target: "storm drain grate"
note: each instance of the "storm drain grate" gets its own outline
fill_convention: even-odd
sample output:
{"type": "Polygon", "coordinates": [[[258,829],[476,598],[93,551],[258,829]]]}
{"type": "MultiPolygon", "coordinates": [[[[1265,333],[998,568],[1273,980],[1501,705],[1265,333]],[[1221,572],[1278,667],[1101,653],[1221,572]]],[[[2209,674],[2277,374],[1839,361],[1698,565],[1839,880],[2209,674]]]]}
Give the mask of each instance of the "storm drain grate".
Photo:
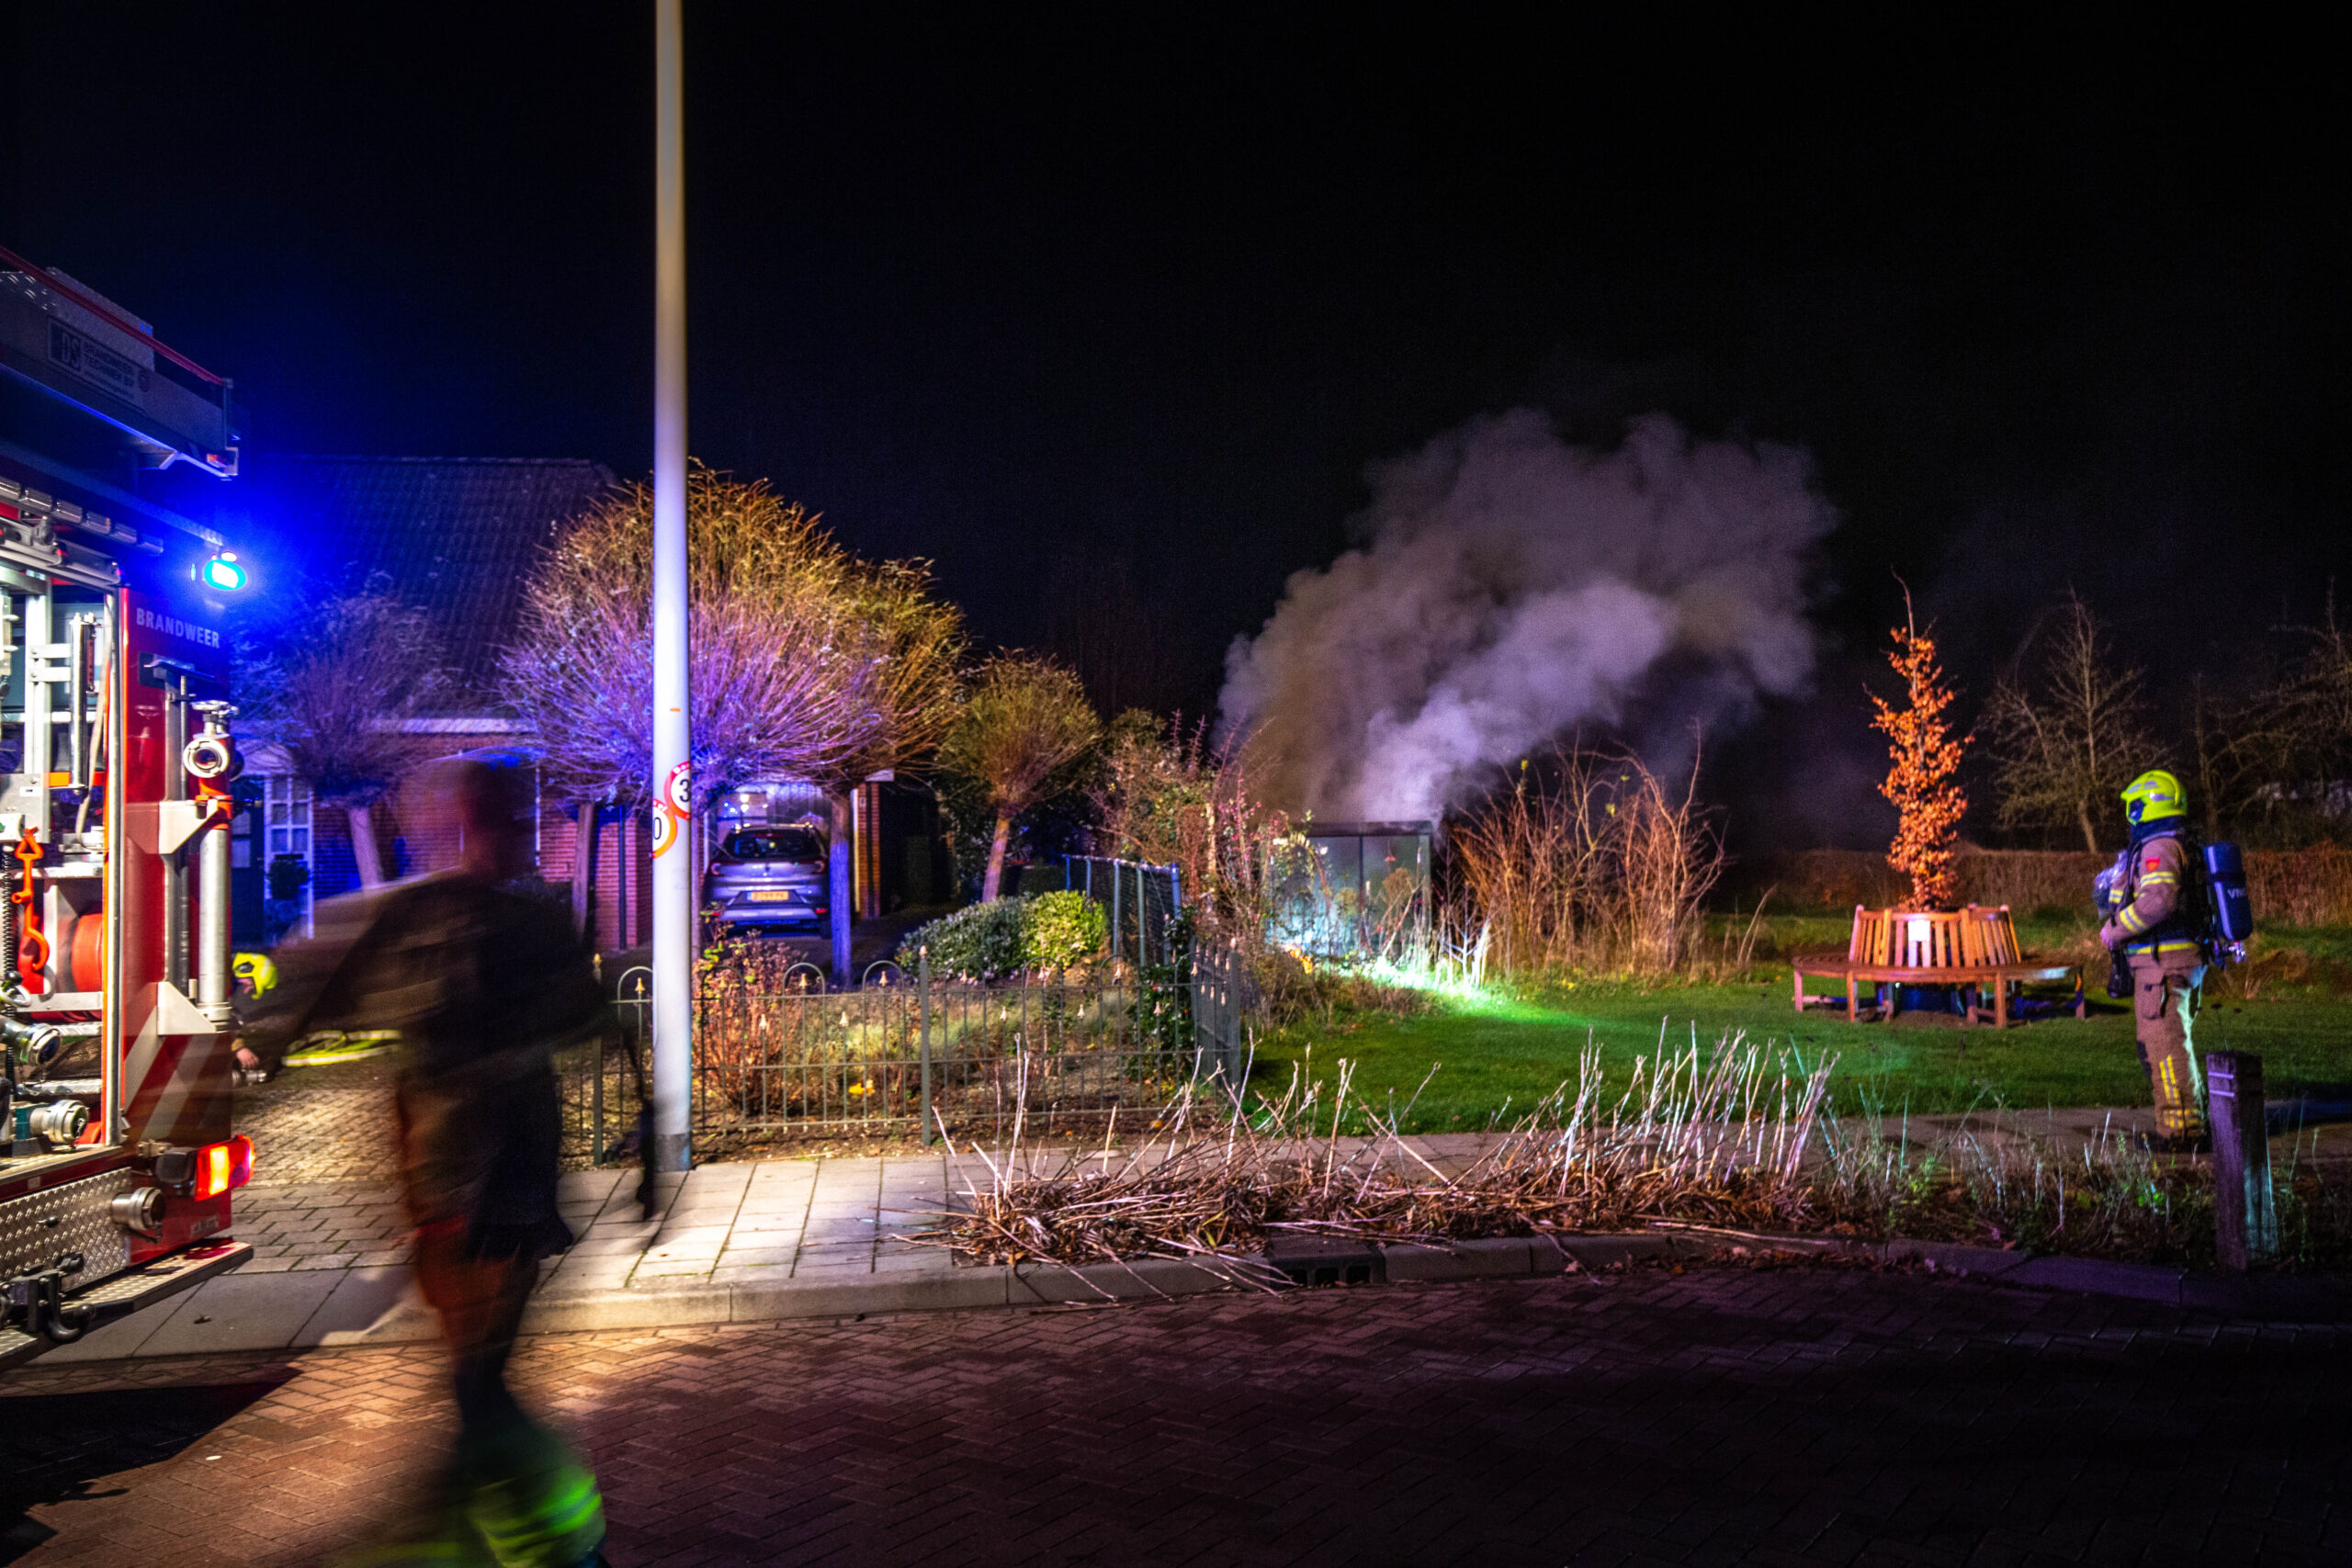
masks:
{"type": "Polygon", "coordinates": [[[1353,1238],[1302,1238],[1282,1237],[1269,1244],[1265,1260],[1296,1285],[1307,1287],[1367,1284],[1385,1281],[1385,1258],[1377,1244],[1353,1238]]]}

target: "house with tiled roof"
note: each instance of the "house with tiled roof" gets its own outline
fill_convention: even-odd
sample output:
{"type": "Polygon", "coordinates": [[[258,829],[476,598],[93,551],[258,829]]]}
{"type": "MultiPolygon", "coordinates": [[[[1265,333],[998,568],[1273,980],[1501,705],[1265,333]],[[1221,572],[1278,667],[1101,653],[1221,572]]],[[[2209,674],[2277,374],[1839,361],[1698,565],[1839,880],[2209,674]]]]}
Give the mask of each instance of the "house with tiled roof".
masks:
{"type": "MultiPolygon", "coordinates": [[[[523,584],[533,562],[566,523],[616,481],[605,465],[582,459],[277,457],[249,460],[240,500],[249,510],[242,519],[223,518],[263,583],[279,590],[279,602],[356,592],[375,582],[426,614],[447,653],[458,696],[445,712],[399,722],[413,739],[417,759],[530,740],[493,697],[499,655],[516,630],[523,584]]],[[[260,942],[307,923],[315,902],[359,886],[346,814],[312,799],[279,749],[260,742],[248,748],[251,810],[240,817],[240,940],[260,942]]],[[[603,824],[597,868],[599,938],[608,946],[630,946],[647,935],[642,874],[646,836],[640,824],[625,820],[603,824]]],[[[539,824],[540,874],[552,883],[572,878],[576,835],[571,813],[550,803],[539,824]]],[[[393,822],[379,840],[388,875],[413,869],[420,858],[393,822]]]]}
{"type": "Polygon", "coordinates": [[[245,536],[263,570],[294,571],[313,593],[356,592],[380,575],[404,601],[424,610],[435,625],[461,684],[487,705],[500,650],[515,632],[520,587],[536,558],[566,522],[616,481],[605,465],[585,459],[281,457],[253,459],[245,470],[253,523],[245,536]]]}
{"type": "MultiPolygon", "coordinates": [[[[522,588],[538,554],[616,479],[604,465],[579,459],[249,457],[239,498],[245,513],[218,517],[272,603],[285,604],[359,592],[378,583],[426,615],[439,634],[460,698],[441,713],[396,721],[413,741],[415,761],[493,746],[529,750],[535,740],[495,700],[498,659],[519,628],[522,588]]],[[[314,799],[281,749],[262,741],[247,744],[247,809],[236,818],[237,941],[262,944],[307,925],[317,900],[358,887],[360,879],[346,813],[314,799]]],[[[572,884],[575,906],[591,905],[600,947],[629,949],[650,940],[650,825],[639,813],[603,811],[582,868],[577,803],[546,800],[537,820],[538,873],[548,884],[572,884]]],[[[874,780],[853,798],[853,900],[860,919],[953,896],[952,872],[928,788],[874,780]]],[[[417,871],[433,857],[379,807],[378,850],[388,877],[417,871]]],[[[774,782],[736,793],[770,809],[795,786],[774,782]]]]}

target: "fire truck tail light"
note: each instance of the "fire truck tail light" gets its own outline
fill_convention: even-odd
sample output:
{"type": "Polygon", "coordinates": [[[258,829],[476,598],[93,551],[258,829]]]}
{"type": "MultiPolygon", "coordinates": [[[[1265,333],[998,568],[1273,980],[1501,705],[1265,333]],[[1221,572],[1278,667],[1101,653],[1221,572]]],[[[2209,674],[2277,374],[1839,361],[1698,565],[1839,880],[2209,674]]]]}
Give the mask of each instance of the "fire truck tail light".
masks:
{"type": "Polygon", "coordinates": [[[199,1201],[214,1198],[246,1184],[251,1179],[253,1164],[253,1145],[250,1138],[241,1134],[224,1143],[206,1146],[198,1152],[192,1197],[199,1201]]]}

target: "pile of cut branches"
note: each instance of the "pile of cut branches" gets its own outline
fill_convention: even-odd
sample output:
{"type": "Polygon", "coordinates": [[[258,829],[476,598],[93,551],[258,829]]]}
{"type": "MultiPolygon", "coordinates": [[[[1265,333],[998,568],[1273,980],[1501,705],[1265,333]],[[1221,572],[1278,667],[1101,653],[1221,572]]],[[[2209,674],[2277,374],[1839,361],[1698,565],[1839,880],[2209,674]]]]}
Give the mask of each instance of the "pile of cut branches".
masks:
{"type": "MultiPolygon", "coordinates": [[[[1245,1096],[1216,1084],[1163,1116],[1151,1141],[1136,1151],[1026,1149],[1017,1114],[1012,1148],[998,1155],[975,1147],[959,1211],[909,1239],[951,1248],[975,1262],[1085,1264],[1158,1257],[1210,1260],[1240,1280],[1272,1281],[1271,1271],[1248,1260],[1291,1236],[1440,1245],[1492,1236],[1623,1231],[1660,1224],[1938,1240],[2198,1267],[2213,1265],[2211,1162],[2156,1155],[2119,1127],[2067,1143],[1996,1115],[1922,1140],[1877,1120],[1842,1123],[1826,1112],[1830,1059],[1812,1063],[1731,1037],[1639,1059],[1623,1088],[1611,1091],[1589,1045],[1575,1083],[1456,1158],[1396,1132],[1412,1107],[1382,1109],[1351,1098],[1349,1064],[1341,1062],[1332,1092],[1300,1068],[1280,1097],[1245,1096]],[[1365,1125],[1371,1136],[1341,1136],[1340,1127],[1365,1125]]],[[[2340,1167],[2301,1158],[2301,1139],[2274,1174],[2285,1269],[2341,1270],[2352,1256],[2352,1183],[2340,1167]]]]}
{"type": "Polygon", "coordinates": [[[1811,1066],[1729,1036],[1703,1054],[1698,1045],[1641,1060],[1624,1089],[1610,1096],[1595,1047],[1584,1052],[1577,1080],[1491,1137],[1455,1172],[1444,1171],[1396,1131],[1411,1105],[1388,1112],[1350,1099],[1350,1065],[1342,1061],[1330,1096],[1301,1068],[1280,1098],[1249,1097],[1216,1084],[1162,1119],[1162,1134],[1123,1157],[1104,1149],[1043,1156],[1023,1149],[1019,1114],[1011,1148],[997,1156],[973,1146],[989,1179],[966,1186],[964,1210],[909,1239],[949,1247],[978,1262],[1082,1264],[1148,1257],[1196,1258],[1255,1253],[1286,1233],[1428,1244],[1537,1232],[1616,1230],[1665,1220],[1752,1228],[1789,1228],[1803,1222],[1811,1205],[1811,1183],[1802,1168],[1825,1101],[1829,1063],[1811,1066]],[[1376,1130],[1371,1136],[1340,1136],[1340,1126],[1360,1117],[1376,1130]]]}

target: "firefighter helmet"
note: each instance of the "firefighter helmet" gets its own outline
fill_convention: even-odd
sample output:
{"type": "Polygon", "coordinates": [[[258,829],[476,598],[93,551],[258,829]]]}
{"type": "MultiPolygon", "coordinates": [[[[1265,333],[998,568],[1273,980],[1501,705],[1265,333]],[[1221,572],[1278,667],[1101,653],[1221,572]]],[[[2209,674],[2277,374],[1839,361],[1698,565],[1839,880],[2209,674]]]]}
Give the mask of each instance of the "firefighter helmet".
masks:
{"type": "Polygon", "coordinates": [[[246,983],[254,997],[264,996],[277,985],[277,972],[275,964],[267,954],[257,953],[238,953],[232,957],[232,973],[233,979],[246,983]]]}
{"type": "Polygon", "coordinates": [[[2120,793],[2128,820],[2136,825],[2185,815],[2185,793],[2177,778],[2166,770],[2152,770],[2137,777],[2120,793]]]}

